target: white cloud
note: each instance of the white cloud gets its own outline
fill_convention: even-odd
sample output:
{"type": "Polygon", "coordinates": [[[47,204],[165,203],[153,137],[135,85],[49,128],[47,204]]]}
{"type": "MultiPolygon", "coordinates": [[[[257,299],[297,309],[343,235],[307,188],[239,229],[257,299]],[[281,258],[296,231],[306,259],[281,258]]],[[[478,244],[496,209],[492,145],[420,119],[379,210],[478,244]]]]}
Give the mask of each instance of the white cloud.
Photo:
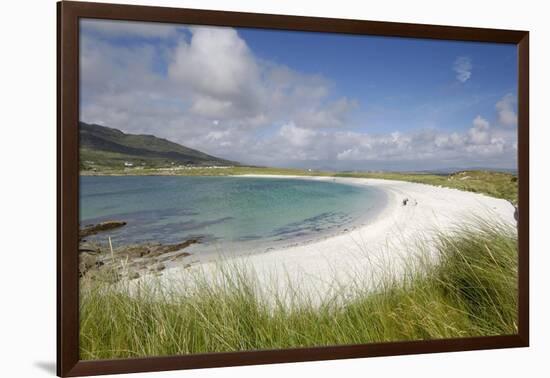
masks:
{"type": "Polygon", "coordinates": [[[184,40],[180,41],[174,52],[174,58],[169,67],[169,77],[184,85],[190,85],[201,96],[207,97],[209,102],[227,103],[228,98],[235,100],[241,97],[249,100],[248,96],[254,95],[255,85],[259,79],[259,68],[246,43],[242,40],[234,29],[213,27],[195,27],[191,29],[192,37],[189,43],[184,40]]]}
{"type": "Polygon", "coordinates": [[[360,154],[357,148],[350,148],[345,150],[336,154],[338,155],[336,156],[337,160],[357,160],[361,158],[360,154]]]}
{"type": "Polygon", "coordinates": [[[463,83],[469,80],[472,74],[472,70],[473,66],[470,58],[465,56],[463,56],[456,58],[453,65],[453,69],[456,73],[456,79],[462,83],[463,83]]]}
{"type": "Polygon", "coordinates": [[[501,100],[497,102],[495,106],[497,111],[498,120],[501,125],[508,127],[513,127],[517,125],[517,121],[516,106],[515,96],[511,94],[506,94],[501,100]]]}
{"type": "MultiPolygon", "coordinates": [[[[367,133],[350,126],[350,118],[360,104],[354,99],[335,95],[332,83],[326,77],[299,72],[286,66],[258,59],[235,30],[228,28],[196,27],[185,33],[186,39],[181,33],[171,34],[173,43],[166,45],[145,42],[125,47],[112,45],[107,38],[99,38],[93,33],[84,33],[81,40],[82,120],[111,126],[127,132],[152,134],[226,158],[252,164],[279,165],[306,164],[313,161],[321,165],[341,164],[342,168],[354,167],[367,169],[394,162],[403,168],[408,163],[412,170],[417,164],[446,166],[477,165],[514,165],[517,139],[512,128],[494,127],[482,116],[478,116],[460,132],[434,128],[381,134],[367,133]],[[158,69],[159,59],[168,67],[167,72],[158,69]]],[[[513,98],[506,96],[496,104],[498,124],[509,125],[515,113],[513,98]]],[[[104,29],[117,35],[140,35],[150,28],[132,27],[104,29]]],[[[468,80],[471,74],[471,61],[460,65],[457,79],[468,80]]],[[[169,31],[163,29],[152,32],[159,36],[169,31]]]]}
{"type": "Polygon", "coordinates": [[[293,122],[284,125],[279,129],[279,134],[282,138],[286,139],[288,143],[296,147],[304,147],[310,144],[313,140],[317,133],[313,130],[304,128],[296,127],[294,123],[293,122]]]}
{"type": "MultiPolygon", "coordinates": [[[[81,39],[82,94],[81,117],[83,121],[100,123],[131,132],[155,134],[185,144],[197,142],[196,148],[211,148],[206,144],[201,144],[201,135],[221,127],[230,128],[232,134],[242,136],[244,131],[292,121],[299,122],[301,128],[329,128],[346,127],[349,115],[357,106],[357,101],[348,98],[330,96],[330,82],[321,76],[301,73],[282,65],[264,61],[254,56],[245,42],[233,28],[193,27],[188,30],[189,39],[179,36],[172,39],[173,44],[141,43],[125,47],[110,44],[108,39],[98,38],[92,33],[84,33],[81,39]],[[167,66],[167,73],[158,70],[159,59],[167,66]]],[[[142,33],[143,25],[133,23],[124,27],[124,33],[142,33]]]]}
{"type": "Polygon", "coordinates": [[[485,144],[489,141],[490,137],[489,132],[489,128],[490,126],[488,121],[479,115],[473,121],[473,127],[469,129],[468,134],[471,140],[474,145],[480,145],[485,144]]]}
{"type": "Polygon", "coordinates": [[[190,112],[196,115],[206,117],[219,117],[224,115],[233,114],[237,115],[234,111],[232,102],[228,100],[222,100],[207,96],[196,96],[192,101],[191,107],[189,108],[190,112]]]}
{"type": "Polygon", "coordinates": [[[258,160],[265,159],[260,163],[267,164],[274,159],[280,161],[285,158],[289,161],[300,160],[311,162],[317,161],[319,166],[327,165],[345,167],[362,167],[366,169],[374,167],[389,166],[395,162],[399,168],[407,166],[413,169],[420,162],[434,166],[458,167],[463,166],[514,166],[516,157],[516,138],[514,133],[503,133],[500,129],[491,127],[489,121],[481,116],[473,118],[472,125],[463,132],[448,132],[438,129],[424,129],[407,132],[394,131],[388,134],[372,134],[361,132],[302,128],[296,124],[291,123],[281,126],[277,135],[254,144],[259,148],[251,148],[258,160]]]}
{"type": "Polygon", "coordinates": [[[346,125],[347,118],[346,115],[350,113],[359,106],[357,101],[348,99],[344,97],[334,102],[326,104],[324,107],[311,107],[300,110],[297,113],[296,121],[305,126],[316,128],[327,128],[342,127],[346,125]]]}

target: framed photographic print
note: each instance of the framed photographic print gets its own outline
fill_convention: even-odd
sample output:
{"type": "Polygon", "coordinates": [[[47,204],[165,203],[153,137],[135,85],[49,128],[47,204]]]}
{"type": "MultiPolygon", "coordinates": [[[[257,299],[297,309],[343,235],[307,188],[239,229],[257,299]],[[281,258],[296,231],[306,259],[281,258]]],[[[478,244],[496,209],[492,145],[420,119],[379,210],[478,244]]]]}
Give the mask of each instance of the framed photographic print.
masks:
{"type": "Polygon", "coordinates": [[[242,13],[62,1],[58,5],[58,376],[73,376],[422,353],[528,346],[529,92],[529,32],[517,31],[242,13]]]}

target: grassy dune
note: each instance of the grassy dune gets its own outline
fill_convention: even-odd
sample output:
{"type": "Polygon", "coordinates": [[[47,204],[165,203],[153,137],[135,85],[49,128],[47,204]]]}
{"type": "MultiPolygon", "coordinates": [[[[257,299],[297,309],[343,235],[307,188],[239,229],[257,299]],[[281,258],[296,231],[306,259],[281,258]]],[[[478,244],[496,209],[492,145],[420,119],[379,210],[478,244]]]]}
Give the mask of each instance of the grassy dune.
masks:
{"type": "Polygon", "coordinates": [[[434,266],[421,257],[411,263],[403,279],[395,280],[389,279],[373,291],[352,288],[357,295],[354,299],[342,302],[341,298],[331,298],[319,306],[310,305],[306,299],[292,304],[279,302],[269,305],[259,297],[255,278],[241,271],[223,274],[216,285],[199,279],[197,289],[184,296],[161,292],[153,285],[140,287],[138,294],[127,289],[114,288],[97,280],[82,280],[80,312],[80,351],[82,359],[101,359],[180,354],[304,347],[377,342],[510,334],[517,333],[517,237],[514,227],[498,224],[480,224],[464,227],[453,236],[440,235],[437,244],[439,263],[434,266]]]}
{"type": "Polygon", "coordinates": [[[513,203],[517,203],[517,177],[509,173],[490,171],[463,171],[447,175],[441,175],[410,173],[394,173],[390,172],[372,173],[341,173],[334,175],[340,177],[357,177],[376,178],[406,181],[445,187],[486,194],[493,197],[505,199],[513,203]]]}

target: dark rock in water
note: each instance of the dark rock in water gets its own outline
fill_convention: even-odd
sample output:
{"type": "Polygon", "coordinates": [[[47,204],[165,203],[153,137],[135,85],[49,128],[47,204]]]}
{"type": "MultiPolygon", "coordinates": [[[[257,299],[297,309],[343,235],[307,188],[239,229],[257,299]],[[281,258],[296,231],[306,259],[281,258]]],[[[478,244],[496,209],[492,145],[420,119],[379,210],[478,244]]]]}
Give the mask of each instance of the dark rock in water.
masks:
{"type": "Polygon", "coordinates": [[[127,223],[123,221],[107,221],[103,222],[93,225],[87,226],[79,231],[79,238],[81,239],[88,236],[94,235],[98,233],[108,231],[122,227],[126,225],[127,223]]]}
{"type": "Polygon", "coordinates": [[[183,249],[193,244],[196,244],[200,242],[199,239],[190,239],[180,243],[163,246],[163,253],[173,252],[178,250],[183,249]]]}
{"type": "MultiPolygon", "coordinates": [[[[191,245],[201,242],[197,239],[190,239],[181,243],[162,245],[164,244],[140,244],[123,247],[117,249],[116,254],[119,258],[123,258],[127,257],[131,260],[137,258],[152,258],[161,256],[165,254],[183,250],[191,245]]],[[[183,257],[191,255],[186,252],[182,252],[179,256],[183,257]]]]}

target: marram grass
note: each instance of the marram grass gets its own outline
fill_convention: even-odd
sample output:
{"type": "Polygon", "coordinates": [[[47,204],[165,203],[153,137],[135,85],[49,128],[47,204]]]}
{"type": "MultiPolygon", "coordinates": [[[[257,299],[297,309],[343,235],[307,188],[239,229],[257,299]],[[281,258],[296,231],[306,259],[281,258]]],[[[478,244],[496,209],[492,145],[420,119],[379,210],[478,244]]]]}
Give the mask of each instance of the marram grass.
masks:
{"type": "Polygon", "coordinates": [[[139,292],[94,281],[82,280],[80,311],[80,359],[104,359],[201,353],[323,346],[332,345],[497,335],[517,333],[517,231],[511,226],[478,222],[473,226],[465,226],[450,236],[440,235],[437,244],[438,264],[431,264],[420,258],[410,265],[402,280],[389,280],[374,291],[358,290],[359,294],[344,304],[336,298],[328,299],[325,303],[314,305],[305,300],[295,305],[275,300],[268,304],[259,298],[254,277],[238,271],[223,275],[213,284],[199,278],[195,289],[187,296],[166,294],[153,285],[140,287],[139,292]]]}

